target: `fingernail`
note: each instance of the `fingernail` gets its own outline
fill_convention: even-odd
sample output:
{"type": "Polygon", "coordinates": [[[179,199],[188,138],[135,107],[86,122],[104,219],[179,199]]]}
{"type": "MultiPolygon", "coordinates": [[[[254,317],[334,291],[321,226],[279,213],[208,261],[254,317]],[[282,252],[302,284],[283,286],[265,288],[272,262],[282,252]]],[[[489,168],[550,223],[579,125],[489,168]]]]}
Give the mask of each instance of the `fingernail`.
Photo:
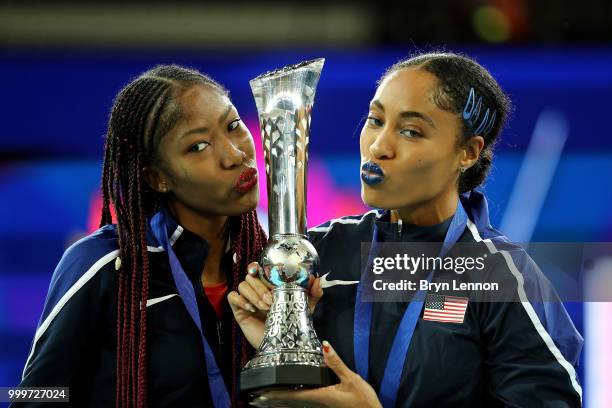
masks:
{"type": "Polygon", "coordinates": [[[331,346],[329,342],[325,341],[322,342],[322,347],[325,354],[329,354],[331,351],[331,346]]]}
{"type": "Polygon", "coordinates": [[[252,265],[248,267],[248,272],[250,275],[254,275],[257,274],[258,271],[256,266],[254,265],[252,265]]]}
{"type": "Polygon", "coordinates": [[[248,303],[246,305],[245,303],[245,308],[249,311],[253,313],[257,312],[256,311],[255,307],[252,304],[248,303]]]}
{"type": "Polygon", "coordinates": [[[273,302],[272,296],[268,293],[265,293],[263,296],[264,301],[269,304],[271,305],[273,302]]]}
{"type": "Polygon", "coordinates": [[[269,310],[269,306],[264,302],[260,300],[259,302],[258,300],[258,304],[259,308],[265,310],[269,310]]]}
{"type": "Polygon", "coordinates": [[[258,407],[264,407],[269,406],[268,399],[267,397],[263,396],[257,396],[251,403],[252,405],[258,407]]]}

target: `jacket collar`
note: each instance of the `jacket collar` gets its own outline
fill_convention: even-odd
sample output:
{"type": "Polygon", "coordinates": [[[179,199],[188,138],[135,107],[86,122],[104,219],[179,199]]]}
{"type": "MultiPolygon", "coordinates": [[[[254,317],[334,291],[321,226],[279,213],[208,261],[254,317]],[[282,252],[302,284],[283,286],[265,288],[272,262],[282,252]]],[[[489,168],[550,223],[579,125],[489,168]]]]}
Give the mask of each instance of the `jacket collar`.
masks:
{"type": "MultiPolygon", "coordinates": [[[[152,231],[151,225],[157,217],[162,217],[162,212],[164,212],[165,227],[168,234],[169,243],[171,244],[185,272],[192,281],[199,280],[205,264],[209,251],[209,243],[204,239],[180,225],[166,208],[162,208],[156,213],[150,217],[148,225],[149,225],[147,236],[149,252],[166,252],[158,241],[152,231]]],[[[231,247],[229,238],[225,252],[220,266],[226,271],[232,266],[231,247]]],[[[231,274],[228,274],[228,283],[231,276],[231,274]]]]}
{"type": "Polygon", "coordinates": [[[147,244],[149,252],[163,252],[165,251],[161,244],[154,235],[152,228],[153,223],[163,216],[164,214],[165,226],[170,244],[174,247],[174,245],[179,238],[184,233],[185,229],[181,226],[178,223],[167,209],[162,208],[148,218],[147,244]]]}
{"type": "Polygon", "coordinates": [[[475,189],[460,196],[461,201],[470,221],[473,222],[482,237],[485,238],[503,237],[503,234],[499,231],[493,228],[490,222],[488,206],[486,197],[482,191],[475,189]]]}
{"type": "Polygon", "coordinates": [[[376,219],[376,224],[381,240],[389,242],[394,241],[407,242],[411,241],[430,242],[443,242],[447,231],[452,219],[452,217],[438,224],[424,227],[404,222],[400,224],[396,222],[390,222],[391,211],[386,210],[376,219]]]}
{"type": "MultiPolygon", "coordinates": [[[[381,237],[386,241],[401,241],[442,242],[449,227],[453,217],[433,226],[421,227],[403,222],[401,226],[397,223],[390,222],[390,210],[384,210],[376,217],[376,224],[381,237]]],[[[488,204],[485,195],[479,190],[473,190],[460,195],[460,200],[469,218],[476,226],[479,231],[485,231],[491,234],[498,235],[499,233],[492,228],[489,218],[488,204]]]]}

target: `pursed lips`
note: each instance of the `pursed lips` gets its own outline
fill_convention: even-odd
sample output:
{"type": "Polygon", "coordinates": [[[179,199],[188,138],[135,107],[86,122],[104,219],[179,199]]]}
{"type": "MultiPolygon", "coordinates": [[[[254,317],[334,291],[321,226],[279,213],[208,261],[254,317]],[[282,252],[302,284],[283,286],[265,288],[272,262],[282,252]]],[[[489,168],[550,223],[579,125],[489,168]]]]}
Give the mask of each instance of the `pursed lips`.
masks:
{"type": "Polygon", "coordinates": [[[375,185],[381,183],[384,179],[385,175],[383,170],[378,164],[368,161],[361,166],[361,178],[363,182],[370,186],[375,185]]]}
{"type": "Polygon", "coordinates": [[[256,185],[258,180],[257,175],[257,169],[253,168],[248,168],[242,172],[235,182],[234,186],[234,190],[240,193],[244,193],[249,191],[256,185]]]}

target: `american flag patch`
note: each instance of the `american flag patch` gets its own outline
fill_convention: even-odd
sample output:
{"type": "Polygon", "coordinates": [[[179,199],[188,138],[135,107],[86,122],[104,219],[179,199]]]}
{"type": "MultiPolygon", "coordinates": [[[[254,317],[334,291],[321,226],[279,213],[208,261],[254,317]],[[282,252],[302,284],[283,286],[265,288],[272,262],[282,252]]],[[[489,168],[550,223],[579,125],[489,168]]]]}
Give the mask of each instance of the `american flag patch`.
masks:
{"type": "Polygon", "coordinates": [[[468,303],[468,298],[431,294],[427,294],[423,316],[423,320],[435,321],[449,323],[463,323],[468,303]]]}

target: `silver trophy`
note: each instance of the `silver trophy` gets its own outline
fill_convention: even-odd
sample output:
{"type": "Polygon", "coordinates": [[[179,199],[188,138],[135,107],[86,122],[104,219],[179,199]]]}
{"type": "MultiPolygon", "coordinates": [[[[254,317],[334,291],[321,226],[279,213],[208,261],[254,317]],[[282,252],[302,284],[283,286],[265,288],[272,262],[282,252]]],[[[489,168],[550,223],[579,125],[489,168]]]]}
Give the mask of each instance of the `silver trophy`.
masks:
{"type": "Polygon", "coordinates": [[[315,59],[264,74],[250,81],[258,111],[263,142],[267,181],[269,232],[270,239],[262,254],[261,264],[263,271],[261,277],[273,285],[273,302],[266,319],[264,337],[256,356],[247,363],[241,374],[240,388],[242,392],[256,393],[263,389],[314,387],[332,384],[330,372],[324,363],[321,345],[314,330],[308,304],[307,288],[310,275],[317,276],[318,258],[316,250],[306,238],[306,182],[311,111],[324,59],[315,59]]]}

